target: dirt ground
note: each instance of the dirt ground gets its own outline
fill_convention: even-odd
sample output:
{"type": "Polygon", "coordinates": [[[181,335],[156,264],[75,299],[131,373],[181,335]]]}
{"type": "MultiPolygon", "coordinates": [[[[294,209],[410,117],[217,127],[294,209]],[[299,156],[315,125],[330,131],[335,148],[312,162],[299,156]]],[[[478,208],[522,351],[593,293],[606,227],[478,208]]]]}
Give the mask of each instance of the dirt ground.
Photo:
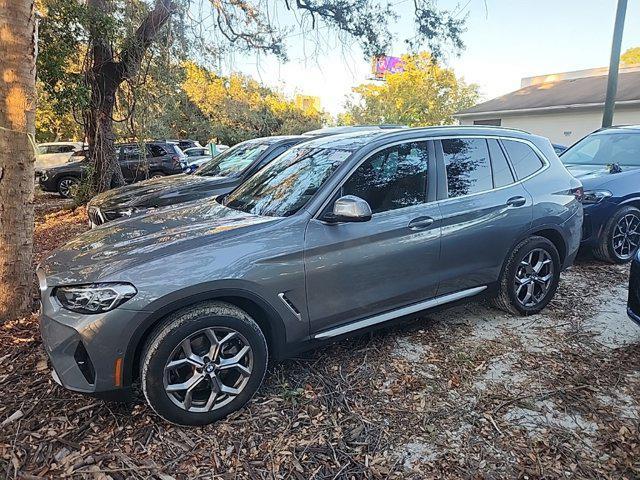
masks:
{"type": "MultiPolygon", "coordinates": [[[[306,479],[415,478],[640,478],[640,329],[627,318],[625,309],[628,269],[581,258],[573,269],[563,274],[561,285],[552,305],[540,315],[523,318],[511,317],[480,302],[456,307],[372,334],[345,341],[272,366],[262,388],[246,408],[223,421],[201,428],[182,428],[162,422],[141,400],[133,405],[111,404],[67,392],[52,381],[34,315],[0,326],[0,478],[42,478],[287,478],[306,479]]],[[[64,205],[53,197],[40,196],[35,240],[38,259],[86,227],[84,211],[60,210],[64,205]]]]}

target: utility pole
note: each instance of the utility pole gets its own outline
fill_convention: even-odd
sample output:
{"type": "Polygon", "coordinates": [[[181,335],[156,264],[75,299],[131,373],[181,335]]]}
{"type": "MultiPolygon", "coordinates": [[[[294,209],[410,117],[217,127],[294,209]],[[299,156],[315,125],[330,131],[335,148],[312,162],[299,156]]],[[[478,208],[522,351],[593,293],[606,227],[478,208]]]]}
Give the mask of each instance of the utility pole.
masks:
{"type": "Polygon", "coordinates": [[[602,127],[609,127],[613,124],[613,119],[617,89],[620,57],[621,51],[621,44],[627,7],[627,0],[618,0],[614,30],[611,52],[610,64],[608,74],[608,79],[605,103],[602,123],[602,127]]]}

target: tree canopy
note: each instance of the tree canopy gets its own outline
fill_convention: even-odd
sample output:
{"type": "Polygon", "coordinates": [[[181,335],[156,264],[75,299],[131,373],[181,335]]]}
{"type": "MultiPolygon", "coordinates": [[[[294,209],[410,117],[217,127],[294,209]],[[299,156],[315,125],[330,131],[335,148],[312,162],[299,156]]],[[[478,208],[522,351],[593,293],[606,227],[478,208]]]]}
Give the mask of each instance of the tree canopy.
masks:
{"type": "Polygon", "coordinates": [[[627,65],[640,64],[640,47],[634,47],[626,50],[620,57],[623,64],[627,65]]]}
{"type": "Polygon", "coordinates": [[[452,69],[442,67],[429,53],[423,52],[418,54],[402,56],[403,72],[386,74],[383,82],[371,82],[362,84],[353,88],[354,95],[350,96],[345,104],[346,112],[339,117],[339,124],[372,124],[387,123],[417,126],[448,124],[453,122],[453,113],[472,106],[478,101],[479,95],[477,85],[465,83],[462,79],[457,77],[452,69]]]}

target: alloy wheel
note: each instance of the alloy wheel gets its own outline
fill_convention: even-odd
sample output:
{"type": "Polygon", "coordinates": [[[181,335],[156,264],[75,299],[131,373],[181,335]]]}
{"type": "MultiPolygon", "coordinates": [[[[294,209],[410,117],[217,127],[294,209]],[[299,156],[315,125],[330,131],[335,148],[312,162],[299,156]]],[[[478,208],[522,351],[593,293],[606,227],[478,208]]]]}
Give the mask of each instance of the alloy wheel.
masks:
{"type": "Polygon", "coordinates": [[[65,197],[70,198],[74,197],[77,191],[78,187],[78,182],[73,179],[64,179],[60,181],[59,188],[59,193],[65,197]]]}
{"type": "Polygon", "coordinates": [[[206,412],[215,410],[229,403],[242,392],[249,380],[253,367],[253,352],[249,343],[243,335],[233,329],[225,327],[211,327],[199,331],[186,338],[173,350],[164,368],[164,390],[175,405],[189,412],[206,412]]]}
{"type": "Polygon", "coordinates": [[[612,247],[617,257],[621,260],[628,260],[633,257],[637,251],[640,244],[640,218],[634,213],[628,213],[619,220],[614,228],[612,240],[612,247]]]}
{"type": "Polygon", "coordinates": [[[545,250],[540,247],[529,252],[520,263],[517,268],[514,284],[516,299],[522,305],[528,308],[537,306],[541,302],[542,302],[550,289],[554,278],[554,265],[551,255],[545,250]]]}

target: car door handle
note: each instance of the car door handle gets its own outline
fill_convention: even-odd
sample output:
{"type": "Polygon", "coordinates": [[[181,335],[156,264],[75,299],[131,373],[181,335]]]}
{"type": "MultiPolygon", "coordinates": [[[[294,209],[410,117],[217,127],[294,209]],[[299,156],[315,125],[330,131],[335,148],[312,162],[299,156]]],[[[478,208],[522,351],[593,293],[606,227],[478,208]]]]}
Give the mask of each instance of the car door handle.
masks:
{"type": "Polygon", "coordinates": [[[408,227],[413,230],[422,230],[427,228],[434,223],[434,219],[430,217],[417,217],[409,223],[408,227]]]}
{"type": "Polygon", "coordinates": [[[511,207],[518,207],[522,206],[526,204],[526,198],[521,196],[516,196],[507,200],[506,204],[511,207]]]}

